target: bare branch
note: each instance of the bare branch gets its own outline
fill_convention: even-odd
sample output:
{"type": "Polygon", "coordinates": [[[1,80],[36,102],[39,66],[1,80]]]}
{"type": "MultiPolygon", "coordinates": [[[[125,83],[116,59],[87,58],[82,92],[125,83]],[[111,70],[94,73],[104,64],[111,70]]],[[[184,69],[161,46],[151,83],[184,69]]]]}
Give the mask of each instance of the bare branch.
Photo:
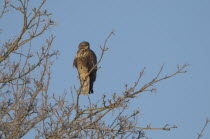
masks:
{"type": "Polygon", "coordinates": [[[0,19],[5,13],[9,12],[9,8],[8,10],[10,2],[9,0],[4,0],[3,2],[3,4],[4,2],[3,7],[0,11],[0,19]]]}
{"type": "Polygon", "coordinates": [[[203,133],[207,126],[210,121],[210,120],[206,119],[206,121],[201,131],[198,135],[197,139],[200,139],[202,137],[203,133]]]}
{"type": "Polygon", "coordinates": [[[109,40],[109,38],[115,33],[113,31],[111,32],[110,33],[106,39],[104,43],[103,48],[101,46],[102,53],[101,51],[101,55],[97,63],[89,72],[87,76],[91,75],[90,74],[97,66],[101,61],[104,55],[105,51],[109,50],[108,49],[106,45],[108,40],[109,40]]]}

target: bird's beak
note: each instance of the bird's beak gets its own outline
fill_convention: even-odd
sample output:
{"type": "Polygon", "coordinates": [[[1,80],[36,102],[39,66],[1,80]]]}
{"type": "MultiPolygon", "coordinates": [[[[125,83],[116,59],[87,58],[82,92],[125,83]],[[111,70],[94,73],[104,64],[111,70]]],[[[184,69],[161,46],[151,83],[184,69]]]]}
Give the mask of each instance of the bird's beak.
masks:
{"type": "Polygon", "coordinates": [[[86,49],[88,49],[88,46],[83,47],[86,49]]]}

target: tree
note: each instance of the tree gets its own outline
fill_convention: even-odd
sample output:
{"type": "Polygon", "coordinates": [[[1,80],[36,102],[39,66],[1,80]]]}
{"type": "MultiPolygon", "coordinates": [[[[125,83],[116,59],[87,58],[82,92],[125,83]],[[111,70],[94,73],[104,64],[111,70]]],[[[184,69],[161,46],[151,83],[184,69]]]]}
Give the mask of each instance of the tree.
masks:
{"type": "MultiPolygon", "coordinates": [[[[153,128],[149,126],[145,127],[140,127],[137,123],[137,119],[139,112],[139,110],[134,111],[131,115],[126,115],[125,112],[128,107],[129,109],[129,102],[141,93],[148,91],[156,91],[153,85],[164,80],[185,72],[187,65],[178,66],[175,72],[166,76],[161,76],[164,66],[162,66],[160,70],[154,78],[149,82],[139,87],[139,81],[142,79],[145,69],[141,71],[137,80],[133,86],[126,86],[123,94],[118,96],[115,92],[112,96],[107,97],[105,94],[101,97],[101,101],[93,102],[89,99],[89,104],[83,107],[80,103],[80,89],[74,89],[69,93],[72,97],[72,101],[67,101],[65,98],[66,94],[57,98],[50,94],[48,90],[51,78],[51,67],[55,57],[58,53],[58,51],[53,51],[51,47],[55,37],[52,35],[45,39],[44,43],[39,45],[40,47],[34,45],[34,42],[38,39],[42,41],[43,33],[47,31],[52,26],[56,24],[51,18],[51,13],[42,7],[46,2],[46,0],[42,0],[36,7],[31,8],[30,1],[28,0],[19,0],[15,2],[13,1],[5,0],[1,2],[1,7],[0,20],[12,12],[19,13],[21,14],[23,18],[21,31],[16,36],[3,41],[1,39],[0,56],[0,90],[0,138],[20,138],[24,136],[30,131],[34,129],[36,130],[36,138],[79,138],[83,137],[92,138],[126,138],[130,136],[134,138],[141,138],[145,135],[144,130],[147,129],[153,129],[168,130],[178,127],[166,125],[160,128],[153,128]],[[106,120],[105,117],[111,113],[114,113],[113,117],[111,122],[106,120]]],[[[101,55],[97,64],[99,66],[104,54],[108,49],[105,45],[114,32],[111,32],[101,48],[101,55]]],[[[1,32],[7,31],[2,29],[1,32]]]]}
{"type": "MultiPolygon", "coordinates": [[[[55,36],[51,36],[45,40],[45,44],[43,44],[39,47],[33,45],[33,41],[37,38],[41,37],[44,32],[51,26],[54,24],[50,17],[51,13],[42,8],[46,1],[47,0],[43,0],[38,6],[33,8],[29,8],[30,1],[26,0],[20,0],[17,2],[13,2],[8,0],[4,0],[3,8],[1,10],[1,19],[7,14],[11,12],[19,13],[22,15],[23,19],[22,27],[19,34],[14,37],[4,41],[1,45],[0,56],[1,71],[0,82],[1,83],[0,88],[1,89],[0,96],[0,137],[5,138],[18,138],[22,137],[36,125],[41,121],[45,120],[49,115],[49,110],[52,106],[47,105],[47,92],[50,80],[50,68],[52,64],[51,58],[56,55],[57,55],[57,51],[52,51],[51,46],[55,36]],[[37,47],[35,49],[32,47],[37,47]]],[[[5,32],[2,30],[2,34],[5,32]]]]}

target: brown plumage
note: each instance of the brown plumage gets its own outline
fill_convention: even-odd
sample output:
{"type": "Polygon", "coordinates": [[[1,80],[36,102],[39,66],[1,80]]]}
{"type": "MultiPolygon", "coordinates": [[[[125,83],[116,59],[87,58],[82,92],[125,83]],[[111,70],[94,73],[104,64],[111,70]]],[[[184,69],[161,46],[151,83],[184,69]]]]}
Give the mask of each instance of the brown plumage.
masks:
{"type": "Polygon", "coordinates": [[[94,92],[93,89],[93,83],[95,82],[96,78],[97,67],[96,66],[88,76],[88,74],[92,68],[96,65],[97,61],[97,58],[95,54],[90,48],[90,46],[88,42],[87,42],[84,41],[79,44],[77,53],[74,59],[73,65],[77,68],[80,80],[81,86],[82,87],[81,90],[82,94],[86,95],[86,94],[90,93],[89,94],[94,92]]]}

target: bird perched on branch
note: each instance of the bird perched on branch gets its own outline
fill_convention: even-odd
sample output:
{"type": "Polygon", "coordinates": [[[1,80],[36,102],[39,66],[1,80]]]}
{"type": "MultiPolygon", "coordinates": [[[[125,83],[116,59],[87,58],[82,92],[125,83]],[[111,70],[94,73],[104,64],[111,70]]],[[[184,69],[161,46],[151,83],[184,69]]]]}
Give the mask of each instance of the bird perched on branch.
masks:
{"type": "Polygon", "coordinates": [[[94,92],[93,89],[93,85],[96,79],[97,65],[96,67],[97,62],[97,58],[95,54],[90,48],[90,44],[88,42],[84,41],[79,44],[77,53],[74,59],[73,66],[75,66],[77,68],[81,85],[81,91],[83,95],[90,94],[94,92]]]}

